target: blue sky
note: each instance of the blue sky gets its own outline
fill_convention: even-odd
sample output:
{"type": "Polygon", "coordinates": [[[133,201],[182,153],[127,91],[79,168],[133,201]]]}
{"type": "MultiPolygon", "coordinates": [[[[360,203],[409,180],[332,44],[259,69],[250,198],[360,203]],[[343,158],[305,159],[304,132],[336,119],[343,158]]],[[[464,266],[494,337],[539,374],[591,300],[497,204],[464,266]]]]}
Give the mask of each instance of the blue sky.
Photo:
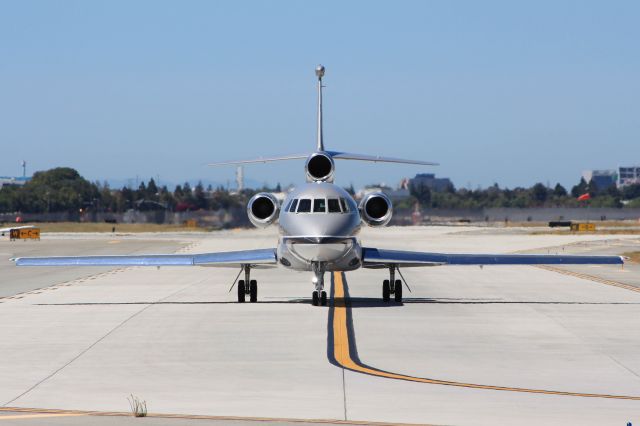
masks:
{"type": "MultiPolygon", "coordinates": [[[[20,160],[27,159],[29,171],[61,166],[73,167],[92,180],[160,177],[160,182],[180,182],[186,180],[233,181],[234,169],[203,166],[212,161],[312,151],[315,139],[315,65],[321,63],[327,67],[325,97],[325,145],[330,149],[440,161],[436,168],[338,162],[337,184],[382,182],[396,184],[402,177],[429,171],[452,178],[456,186],[530,185],[538,181],[574,185],[584,169],[640,163],[640,2],[537,1],[533,2],[493,1],[397,1],[391,2],[215,1],[0,1],[0,175],[20,175],[20,160]]],[[[253,181],[285,184],[303,181],[302,161],[246,167],[245,176],[253,181]]]]}

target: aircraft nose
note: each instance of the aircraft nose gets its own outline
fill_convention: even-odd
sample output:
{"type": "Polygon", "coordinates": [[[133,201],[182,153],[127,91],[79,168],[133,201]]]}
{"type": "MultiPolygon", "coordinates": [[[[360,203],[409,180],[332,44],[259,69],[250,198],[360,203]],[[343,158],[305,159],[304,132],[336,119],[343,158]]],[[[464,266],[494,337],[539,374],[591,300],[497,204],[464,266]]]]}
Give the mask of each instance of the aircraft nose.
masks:
{"type": "Polygon", "coordinates": [[[339,259],[347,253],[351,247],[351,241],[344,241],[346,242],[314,244],[302,243],[296,243],[292,244],[292,251],[298,256],[310,262],[331,262],[339,259]]]}

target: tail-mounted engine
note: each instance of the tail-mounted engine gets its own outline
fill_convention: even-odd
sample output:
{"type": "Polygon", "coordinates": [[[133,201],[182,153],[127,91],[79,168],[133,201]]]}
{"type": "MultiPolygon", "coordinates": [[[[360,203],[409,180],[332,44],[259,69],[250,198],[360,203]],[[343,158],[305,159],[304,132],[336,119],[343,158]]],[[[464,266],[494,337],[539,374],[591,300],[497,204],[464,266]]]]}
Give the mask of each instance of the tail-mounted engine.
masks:
{"type": "Polygon", "coordinates": [[[384,193],[378,192],[376,193],[370,193],[363,198],[360,203],[359,208],[362,220],[369,226],[378,227],[387,225],[391,219],[393,210],[391,201],[384,193]]]}
{"type": "Polygon", "coordinates": [[[334,177],[335,164],[331,156],[323,152],[315,152],[308,157],[305,166],[307,181],[312,182],[332,182],[334,177]]]}
{"type": "Polygon", "coordinates": [[[258,193],[249,200],[247,207],[247,213],[249,218],[253,225],[259,228],[263,228],[273,223],[277,219],[280,207],[276,198],[271,193],[258,193]]]}

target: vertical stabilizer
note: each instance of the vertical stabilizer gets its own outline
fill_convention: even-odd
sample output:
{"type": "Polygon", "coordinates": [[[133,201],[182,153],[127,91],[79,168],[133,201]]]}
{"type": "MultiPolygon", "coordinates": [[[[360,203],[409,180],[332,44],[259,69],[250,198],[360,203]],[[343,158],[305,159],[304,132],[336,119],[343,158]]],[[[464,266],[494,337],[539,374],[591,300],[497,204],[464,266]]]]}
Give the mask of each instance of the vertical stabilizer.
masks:
{"type": "Polygon", "coordinates": [[[318,101],[317,124],[317,151],[324,151],[323,134],[323,121],[322,98],[322,79],[325,72],[325,67],[319,64],[316,68],[315,72],[318,79],[318,101]]]}

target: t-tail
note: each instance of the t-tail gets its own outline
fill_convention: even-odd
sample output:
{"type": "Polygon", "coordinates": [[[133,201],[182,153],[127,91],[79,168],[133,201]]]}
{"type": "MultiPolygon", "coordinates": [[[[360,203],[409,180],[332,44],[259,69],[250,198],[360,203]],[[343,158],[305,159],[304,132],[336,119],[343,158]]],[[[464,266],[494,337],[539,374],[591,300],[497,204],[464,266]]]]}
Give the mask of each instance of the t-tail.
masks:
{"type": "Polygon", "coordinates": [[[283,156],[269,157],[263,157],[245,160],[218,162],[209,164],[209,166],[236,165],[254,163],[264,163],[277,161],[301,159],[306,159],[305,169],[308,181],[316,182],[320,181],[329,182],[333,181],[335,167],[334,160],[351,160],[373,162],[396,163],[432,166],[437,166],[438,163],[416,160],[374,155],[351,153],[339,151],[325,150],[323,135],[323,78],[325,74],[325,67],[321,65],[317,65],[315,72],[318,80],[317,85],[318,96],[317,113],[317,136],[316,151],[312,153],[287,155],[283,156]]]}

